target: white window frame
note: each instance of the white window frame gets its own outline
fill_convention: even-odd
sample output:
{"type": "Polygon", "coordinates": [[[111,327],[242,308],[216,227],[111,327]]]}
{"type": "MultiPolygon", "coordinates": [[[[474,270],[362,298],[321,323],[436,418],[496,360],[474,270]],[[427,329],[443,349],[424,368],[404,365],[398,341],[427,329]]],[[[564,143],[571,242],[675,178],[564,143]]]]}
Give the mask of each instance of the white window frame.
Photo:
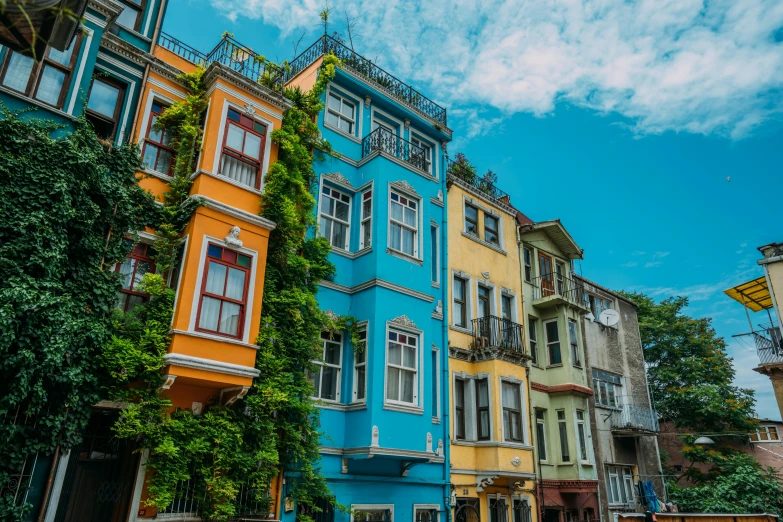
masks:
{"type": "Polygon", "coordinates": [[[523,246],[523,260],[522,258],[523,266],[523,278],[525,282],[531,283],[534,278],[535,278],[533,256],[533,249],[527,246],[523,246]],[[525,261],[525,253],[529,253],[529,259],[525,261]],[[527,270],[529,267],[530,271],[530,278],[527,277],[527,270]]]}
{"type": "Polygon", "coordinates": [[[541,365],[539,348],[540,348],[538,329],[538,325],[541,324],[541,320],[536,317],[529,315],[527,320],[528,322],[527,330],[528,336],[528,348],[530,352],[531,364],[537,367],[541,365]],[[534,360],[533,355],[534,351],[536,355],[534,360]],[[532,333],[535,335],[531,335],[531,325],[532,327],[532,333]],[[532,349],[535,344],[535,350],[532,349]]]}
{"type": "Polygon", "coordinates": [[[339,346],[340,344],[339,365],[328,364],[323,360],[325,349],[324,343],[328,342],[337,343],[333,340],[326,340],[319,336],[319,341],[321,341],[321,353],[322,355],[320,360],[314,360],[311,362],[319,367],[318,371],[319,379],[319,395],[320,395],[323,388],[322,386],[323,368],[324,366],[328,366],[337,370],[337,376],[336,399],[325,399],[319,396],[311,396],[313,400],[320,401],[326,403],[340,404],[341,398],[341,389],[342,373],[343,359],[345,344],[345,333],[341,332],[337,332],[340,337],[339,346]]]}
{"type": "Polygon", "coordinates": [[[430,151],[430,169],[423,172],[426,172],[436,179],[438,179],[438,167],[436,159],[437,151],[437,143],[426,137],[421,133],[412,129],[409,132],[409,141],[415,145],[414,140],[418,141],[420,143],[429,146],[427,147],[421,147],[430,151]]]}
{"type": "Polygon", "coordinates": [[[607,499],[610,506],[626,506],[635,504],[635,495],[633,485],[633,471],[630,466],[616,465],[607,465],[607,499]],[[617,492],[618,496],[616,499],[612,490],[612,478],[616,479],[617,492]],[[631,495],[631,498],[628,498],[628,491],[631,495]],[[628,483],[630,480],[630,489],[628,483]]]}
{"type": "MultiPolygon", "coordinates": [[[[387,248],[392,252],[411,259],[421,260],[419,244],[421,240],[421,220],[422,216],[421,207],[421,198],[413,197],[402,191],[390,186],[388,196],[388,227],[387,248]],[[414,230],[414,242],[413,240],[414,251],[412,255],[400,250],[396,249],[391,246],[392,227],[393,223],[411,231],[411,226],[405,224],[392,218],[392,194],[396,194],[398,197],[403,197],[416,203],[416,216],[415,218],[416,226],[414,230]]],[[[400,246],[402,249],[402,231],[400,231],[400,246]]],[[[398,202],[395,202],[406,208],[410,208],[398,202]]]]}
{"type": "Polygon", "coordinates": [[[417,516],[417,511],[422,510],[436,510],[436,518],[434,522],[440,522],[440,514],[441,506],[437,504],[413,504],[413,516],[412,521],[415,522],[417,521],[416,514],[417,516]]]}
{"type": "Polygon", "coordinates": [[[502,439],[505,443],[520,444],[528,444],[528,433],[526,419],[526,406],[524,392],[524,381],[508,376],[499,376],[501,417],[500,418],[502,434],[502,439]],[[504,383],[516,386],[519,392],[521,424],[520,428],[522,437],[521,441],[515,441],[506,438],[505,425],[503,421],[503,412],[504,408],[503,399],[503,385],[504,383]]]}
{"type": "Polygon", "coordinates": [[[404,125],[402,121],[379,109],[374,104],[371,108],[370,120],[371,124],[370,133],[376,130],[374,127],[377,119],[379,125],[383,125],[385,127],[390,127],[394,129],[394,136],[397,138],[404,138],[404,125]],[[376,115],[380,115],[380,118],[377,118],[376,115]]]}
{"type": "Polygon", "coordinates": [[[536,430],[535,435],[536,439],[535,443],[539,449],[538,450],[538,456],[540,461],[545,463],[549,462],[549,459],[551,451],[547,431],[547,414],[548,410],[540,408],[535,408],[535,414],[534,416],[536,424],[536,430]],[[538,439],[538,429],[539,425],[542,427],[541,434],[542,432],[545,451],[545,458],[542,459],[540,453],[540,442],[538,439]],[[542,418],[538,419],[538,412],[542,412],[542,418]]]}
{"type": "Polygon", "coordinates": [[[353,359],[354,363],[353,368],[352,391],[352,403],[366,403],[367,399],[367,384],[369,373],[368,371],[369,367],[368,363],[369,359],[368,348],[370,343],[369,340],[369,324],[366,320],[357,325],[360,332],[365,332],[364,353],[364,363],[357,363],[357,355],[355,351],[353,359]],[[364,396],[363,398],[358,398],[358,367],[364,366],[365,375],[364,396]]]}
{"type": "Polygon", "coordinates": [[[334,89],[330,86],[327,91],[325,100],[323,122],[325,127],[350,137],[356,138],[356,136],[362,136],[358,132],[360,125],[360,108],[362,104],[360,100],[346,94],[340,90],[334,89]],[[351,120],[340,112],[336,112],[329,107],[329,98],[333,96],[340,99],[341,108],[346,101],[354,106],[353,120],[351,120]],[[347,132],[334,125],[327,121],[327,114],[331,112],[336,114],[338,118],[352,123],[352,132],[347,132]]]}
{"type": "Polygon", "coordinates": [[[363,518],[355,519],[355,513],[360,512],[373,511],[388,510],[390,513],[390,517],[389,522],[394,522],[394,504],[351,504],[350,522],[364,522],[363,518]]]}
{"type": "Polygon", "coordinates": [[[480,222],[480,208],[474,203],[463,197],[463,233],[474,236],[477,238],[480,238],[481,223],[480,222]],[[476,224],[475,222],[476,229],[475,233],[468,230],[467,213],[467,209],[468,205],[476,210],[476,224]]]}
{"type": "Polygon", "coordinates": [[[760,425],[756,431],[756,434],[759,439],[751,442],[755,443],[781,442],[780,427],[777,425],[760,425]],[[770,433],[769,428],[774,428],[777,435],[774,439],[770,438],[770,433]],[[766,435],[767,439],[763,441],[761,438],[763,432],[766,435]]]}
{"type": "Polygon", "coordinates": [[[485,280],[480,280],[474,277],[473,282],[474,286],[473,290],[476,297],[476,318],[478,318],[479,288],[480,286],[489,290],[489,305],[490,307],[489,316],[498,316],[497,310],[498,304],[498,299],[495,285],[485,280]]]}
{"type": "Polygon", "coordinates": [[[453,431],[455,440],[459,440],[468,443],[487,443],[495,440],[494,425],[494,413],[493,415],[494,403],[492,397],[493,387],[492,378],[489,373],[481,372],[475,375],[455,371],[452,374],[452,390],[456,390],[456,380],[462,380],[465,395],[464,400],[465,435],[464,439],[456,439],[456,400],[452,400],[451,409],[454,421],[453,431]],[[489,439],[478,440],[478,397],[477,380],[487,380],[487,391],[489,419],[489,439]]]}
{"type": "Polygon", "coordinates": [[[576,409],[574,413],[575,433],[578,456],[581,463],[586,464],[590,464],[590,455],[588,439],[589,432],[587,427],[588,423],[588,412],[584,409],[576,409]],[[582,415],[582,420],[579,419],[580,412],[582,415]],[[584,445],[583,447],[582,438],[584,438],[584,445]],[[580,426],[582,430],[580,437],[580,426]],[[581,458],[583,453],[585,458],[581,458]]]}
{"type": "Polygon", "coordinates": [[[514,515],[515,511],[514,506],[514,502],[519,502],[527,505],[529,510],[530,516],[530,521],[532,522],[533,518],[533,514],[530,499],[528,496],[516,495],[512,495],[511,498],[511,507],[510,505],[511,513],[510,522],[529,522],[524,520],[518,521],[514,519],[514,515]]]}
{"type": "Polygon", "coordinates": [[[560,455],[559,456],[559,461],[564,464],[573,462],[573,458],[570,451],[570,445],[568,439],[567,417],[565,409],[561,408],[556,410],[555,410],[557,426],[558,440],[559,444],[558,446],[560,455]],[[569,460],[563,460],[563,437],[565,434],[565,446],[568,453],[569,460]],[[561,423],[565,423],[565,428],[561,431],[561,423]],[[561,411],[563,415],[563,419],[558,418],[561,411]]]}
{"type": "Polygon", "coordinates": [[[511,506],[508,495],[498,493],[493,494],[486,494],[487,502],[487,522],[491,522],[492,520],[491,512],[492,508],[491,504],[491,500],[504,500],[506,507],[506,514],[505,518],[506,522],[508,522],[510,518],[509,515],[509,511],[511,510],[511,506]]]}
{"type": "Polygon", "coordinates": [[[434,367],[435,377],[435,401],[436,409],[432,413],[432,421],[440,424],[441,412],[441,382],[440,375],[441,371],[440,354],[440,349],[433,344],[432,347],[432,352],[434,355],[435,369],[434,367]]]}
{"type": "Polygon", "coordinates": [[[622,409],[623,402],[622,400],[625,381],[624,376],[618,376],[622,384],[617,384],[596,378],[591,375],[592,383],[593,381],[594,401],[596,406],[604,408],[618,410],[622,409]],[[614,391],[615,406],[608,405],[608,394],[610,388],[614,391]],[[607,390],[607,404],[603,404],[601,401],[601,388],[603,385],[607,390]]]}
{"type": "MultiPolygon", "coordinates": [[[[569,349],[572,365],[575,367],[582,368],[583,364],[582,365],[579,343],[578,326],[576,321],[572,319],[568,319],[568,335],[569,349]]],[[[562,356],[562,350],[561,352],[561,358],[562,356]]]]}
{"type": "Polygon", "coordinates": [[[562,366],[563,354],[562,355],[563,348],[562,344],[563,344],[559,329],[559,321],[556,317],[555,319],[548,320],[543,322],[544,342],[545,340],[546,352],[547,366],[553,366],[557,367],[562,366]],[[557,327],[558,336],[558,340],[555,342],[559,345],[560,355],[560,363],[552,363],[550,355],[551,354],[550,345],[555,343],[550,341],[547,332],[547,325],[550,323],[556,323],[557,327]]]}
{"type": "MultiPolygon", "coordinates": [[[[319,191],[318,212],[318,232],[320,236],[321,220],[326,219],[346,225],[345,252],[350,252],[351,234],[351,225],[353,196],[347,192],[343,190],[335,188],[330,185],[322,183],[319,191]],[[323,213],[323,198],[328,197],[331,199],[336,199],[331,195],[327,196],[323,191],[325,187],[332,191],[333,191],[345,196],[348,198],[348,220],[346,221],[339,220],[338,218],[323,213]]],[[[325,239],[327,239],[333,248],[339,248],[331,243],[331,237],[325,239]]]]}
{"type": "Polygon", "coordinates": [[[500,216],[490,212],[484,211],[483,216],[482,224],[483,234],[481,237],[481,239],[490,244],[496,245],[499,248],[503,249],[502,232],[502,220],[500,216]],[[487,217],[496,220],[497,224],[496,232],[497,236],[497,243],[494,243],[488,240],[486,236],[487,232],[486,221],[487,217]]]}
{"type": "Polygon", "coordinates": [[[437,288],[440,288],[441,276],[441,248],[440,227],[434,220],[430,220],[430,235],[432,235],[432,229],[435,228],[435,240],[431,247],[431,256],[435,259],[436,265],[436,276],[434,280],[431,280],[431,285],[437,288]]]}
{"type": "MultiPolygon", "coordinates": [[[[423,353],[422,344],[424,341],[424,336],[422,331],[412,328],[403,328],[398,325],[387,322],[384,340],[384,404],[394,405],[406,408],[412,408],[418,410],[423,410],[421,406],[424,394],[422,389],[423,383],[422,377],[423,371],[423,353]],[[412,335],[417,337],[416,369],[414,375],[414,392],[413,403],[388,398],[388,368],[390,367],[389,358],[389,333],[392,331],[408,335],[412,335]]],[[[394,365],[394,367],[404,371],[411,371],[411,369],[406,367],[394,365]]],[[[402,389],[400,386],[399,390],[401,394],[402,389]]]]}
{"type": "Polygon", "coordinates": [[[472,298],[473,278],[464,272],[452,270],[451,275],[451,285],[449,293],[451,295],[452,305],[448,308],[452,318],[451,323],[452,327],[462,331],[471,331],[472,334],[471,326],[473,317],[472,302],[472,298]],[[466,317],[466,324],[464,327],[457,324],[455,320],[453,301],[454,300],[453,291],[454,279],[455,277],[465,281],[465,295],[466,317]]]}
{"type": "Polygon", "coordinates": [[[360,249],[370,248],[372,246],[373,240],[372,226],[373,220],[375,192],[372,182],[369,187],[363,190],[357,194],[360,198],[359,204],[360,234],[359,238],[360,242],[360,249]],[[369,192],[370,194],[370,212],[369,216],[364,217],[364,196],[369,192]],[[369,240],[370,244],[365,244],[365,236],[364,232],[366,227],[369,227],[369,240]]]}

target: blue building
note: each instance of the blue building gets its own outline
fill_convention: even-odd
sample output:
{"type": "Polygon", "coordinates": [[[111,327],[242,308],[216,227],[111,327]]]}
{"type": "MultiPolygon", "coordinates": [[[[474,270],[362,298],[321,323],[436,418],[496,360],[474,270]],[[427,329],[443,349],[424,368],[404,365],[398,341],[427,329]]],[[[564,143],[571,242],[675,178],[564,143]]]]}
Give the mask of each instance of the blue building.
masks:
{"type": "MultiPolygon", "coordinates": [[[[322,412],[322,469],[337,500],[358,514],[331,513],[318,518],[343,521],[356,519],[381,522],[446,522],[450,494],[448,456],[447,325],[444,321],[446,294],[446,248],[445,173],[446,144],[451,138],[444,109],[334,39],[324,36],[293,61],[287,84],[309,89],[313,85],[324,54],[333,51],[343,63],[325,94],[325,109],[317,119],[323,135],[340,155],[315,164],[319,184],[318,221],[320,232],[333,246],[330,256],[338,271],[334,281],[322,281],[318,297],[322,309],[337,315],[352,315],[361,322],[364,347],[356,354],[347,334],[323,337],[323,359],[316,374],[311,375],[322,412]]],[[[295,507],[286,502],[282,520],[294,521],[295,507]]]]}

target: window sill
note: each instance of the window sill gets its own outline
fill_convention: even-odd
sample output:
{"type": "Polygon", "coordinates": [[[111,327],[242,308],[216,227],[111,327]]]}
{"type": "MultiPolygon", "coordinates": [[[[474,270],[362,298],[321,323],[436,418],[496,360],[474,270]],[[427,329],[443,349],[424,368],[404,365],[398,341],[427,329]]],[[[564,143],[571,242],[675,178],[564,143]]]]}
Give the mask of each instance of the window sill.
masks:
{"type": "Polygon", "coordinates": [[[560,467],[572,467],[576,464],[573,462],[561,462],[563,463],[559,463],[555,464],[555,466],[560,467]]]}
{"type": "Polygon", "coordinates": [[[152,177],[158,178],[167,183],[174,179],[173,177],[163,173],[154,170],[147,167],[142,167],[141,172],[147,176],[152,177]]]}
{"type": "Polygon", "coordinates": [[[39,107],[71,120],[75,120],[75,117],[55,107],[27,96],[19,92],[1,85],[0,86],[0,92],[22,99],[39,107]]]}
{"type": "Polygon", "coordinates": [[[432,312],[431,315],[432,318],[437,320],[440,321],[444,320],[444,315],[440,313],[434,312],[432,312]]]}
{"type": "Polygon", "coordinates": [[[319,408],[337,411],[346,411],[347,406],[343,404],[337,402],[325,401],[321,399],[318,399],[314,397],[310,397],[314,401],[314,405],[319,408]]]}
{"type": "Polygon", "coordinates": [[[614,407],[609,406],[600,404],[595,404],[595,407],[601,409],[611,411],[621,411],[622,408],[614,407]]]}
{"type": "Polygon", "coordinates": [[[778,439],[774,440],[766,440],[752,441],[750,442],[754,444],[761,443],[761,444],[768,443],[779,443],[783,442],[782,440],[778,439]]]}
{"type": "Polygon", "coordinates": [[[387,254],[391,255],[420,266],[423,266],[423,260],[417,258],[396,250],[392,249],[391,247],[387,247],[387,254]]]}
{"type": "Polygon", "coordinates": [[[437,424],[439,425],[441,423],[440,418],[436,417],[432,417],[432,422],[433,424],[437,424]]]}
{"type": "MultiPolygon", "coordinates": [[[[327,123],[324,118],[323,126],[359,144],[361,144],[361,139],[352,134],[347,133],[344,131],[327,123]]],[[[356,123],[353,125],[356,126],[356,123]]]]}
{"type": "Polygon", "coordinates": [[[450,329],[455,331],[461,333],[472,336],[473,334],[472,330],[456,325],[451,324],[449,327],[450,329]]]}
{"type": "Polygon", "coordinates": [[[557,364],[551,364],[546,366],[547,369],[554,368],[559,368],[563,367],[563,364],[561,363],[557,364]]]}
{"type": "Polygon", "coordinates": [[[462,236],[467,238],[475,242],[493,250],[507,257],[507,252],[498,244],[488,242],[473,234],[462,231],[462,236]]]}
{"type": "Polygon", "coordinates": [[[440,283],[436,282],[431,282],[431,286],[434,288],[438,288],[439,289],[441,287],[440,283]]]}
{"type": "Polygon", "coordinates": [[[260,349],[258,345],[246,343],[235,338],[219,336],[220,335],[214,335],[202,332],[177,330],[172,330],[168,333],[176,335],[182,335],[194,337],[233,344],[257,350],[260,349]]]}
{"type": "Polygon", "coordinates": [[[593,467],[593,463],[588,461],[581,461],[580,464],[585,467],[593,467]]]}
{"type": "Polygon", "coordinates": [[[452,439],[451,444],[453,445],[475,447],[493,447],[517,449],[532,450],[533,446],[523,443],[503,441],[485,441],[487,440],[478,441],[458,439],[452,439]]]}
{"type": "Polygon", "coordinates": [[[356,401],[345,406],[345,411],[350,411],[365,410],[367,409],[367,405],[365,401],[356,401]]]}
{"type": "Polygon", "coordinates": [[[263,191],[247,185],[240,183],[225,176],[221,174],[212,173],[212,172],[204,170],[198,170],[188,177],[191,181],[196,179],[200,175],[206,175],[214,178],[234,186],[252,193],[259,196],[263,194],[263,191]]]}
{"type": "Polygon", "coordinates": [[[363,248],[355,252],[352,252],[332,247],[330,251],[336,255],[350,259],[355,259],[371,252],[372,251],[372,247],[363,248]]]}
{"type": "Polygon", "coordinates": [[[400,404],[391,403],[385,402],[383,406],[384,410],[394,411],[419,415],[423,415],[423,408],[415,406],[408,406],[400,404]]]}
{"type": "Polygon", "coordinates": [[[443,208],[445,206],[444,202],[436,198],[432,197],[430,199],[431,203],[432,203],[443,208]]]}

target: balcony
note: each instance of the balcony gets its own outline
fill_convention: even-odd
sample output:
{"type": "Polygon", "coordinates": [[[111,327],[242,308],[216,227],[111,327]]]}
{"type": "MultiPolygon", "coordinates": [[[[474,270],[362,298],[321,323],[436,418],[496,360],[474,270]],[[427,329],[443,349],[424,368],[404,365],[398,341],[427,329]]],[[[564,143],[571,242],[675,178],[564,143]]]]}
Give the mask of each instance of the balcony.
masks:
{"type": "Polygon", "coordinates": [[[533,286],[532,305],[542,309],[546,309],[560,305],[564,305],[574,307],[584,313],[589,312],[589,306],[587,302],[588,296],[584,289],[584,284],[580,281],[555,274],[549,274],[532,279],[529,283],[533,286]]]}
{"type": "Polygon", "coordinates": [[[370,82],[382,91],[427,118],[447,127],[446,109],[440,106],[411,87],[360,55],[339,41],[325,34],[292,61],[286,68],[283,81],[287,83],[323,55],[332,53],[342,61],[342,68],[370,82]]]}
{"type": "Polygon", "coordinates": [[[659,425],[657,413],[654,409],[648,406],[639,406],[632,404],[623,404],[620,408],[612,411],[610,419],[610,429],[616,434],[635,436],[649,434],[653,434],[659,432],[659,425]]]}
{"type": "Polygon", "coordinates": [[[430,175],[430,160],[427,158],[425,149],[419,147],[388,130],[380,126],[362,140],[362,158],[369,157],[374,154],[384,154],[390,156],[427,175],[430,175]]]}
{"type": "Polygon", "coordinates": [[[279,92],[283,90],[283,70],[273,63],[265,60],[251,49],[239,43],[228,35],[224,35],[221,40],[209,53],[205,54],[161,31],[157,44],[178,56],[198,66],[207,67],[213,63],[219,63],[233,70],[246,77],[255,83],[261,83],[265,86],[279,92]]]}
{"type": "Polygon", "coordinates": [[[526,355],[523,333],[523,325],[495,316],[489,316],[472,320],[474,343],[475,349],[496,349],[515,353],[519,355],[526,355]]]}
{"type": "Polygon", "coordinates": [[[447,158],[446,163],[447,183],[456,183],[466,188],[480,193],[484,196],[496,203],[500,203],[510,205],[510,196],[506,193],[498,188],[493,183],[482,177],[477,175],[475,171],[451,160],[447,158]]]}
{"type": "Polygon", "coordinates": [[[773,322],[760,325],[761,329],[752,333],[761,365],[783,364],[783,338],[779,326],[773,322]]]}

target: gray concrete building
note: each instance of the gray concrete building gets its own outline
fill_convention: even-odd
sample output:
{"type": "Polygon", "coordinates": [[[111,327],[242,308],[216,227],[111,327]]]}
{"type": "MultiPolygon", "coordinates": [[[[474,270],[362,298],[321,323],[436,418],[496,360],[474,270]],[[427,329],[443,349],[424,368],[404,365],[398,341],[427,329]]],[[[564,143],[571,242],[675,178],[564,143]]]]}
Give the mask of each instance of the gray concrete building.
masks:
{"type": "Polygon", "coordinates": [[[664,490],[657,437],[659,430],[657,414],[651,400],[647,380],[636,305],[623,297],[584,278],[578,278],[584,284],[585,298],[591,310],[582,319],[586,371],[591,378],[594,395],[589,407],[592,440],[600,488],[599,493],[601,520],[608,522],[614,520],[615,513],[630,512],[644,512],[646,508],[638,484],[650,483],[660,501],[664,499],[664,490]]]}

